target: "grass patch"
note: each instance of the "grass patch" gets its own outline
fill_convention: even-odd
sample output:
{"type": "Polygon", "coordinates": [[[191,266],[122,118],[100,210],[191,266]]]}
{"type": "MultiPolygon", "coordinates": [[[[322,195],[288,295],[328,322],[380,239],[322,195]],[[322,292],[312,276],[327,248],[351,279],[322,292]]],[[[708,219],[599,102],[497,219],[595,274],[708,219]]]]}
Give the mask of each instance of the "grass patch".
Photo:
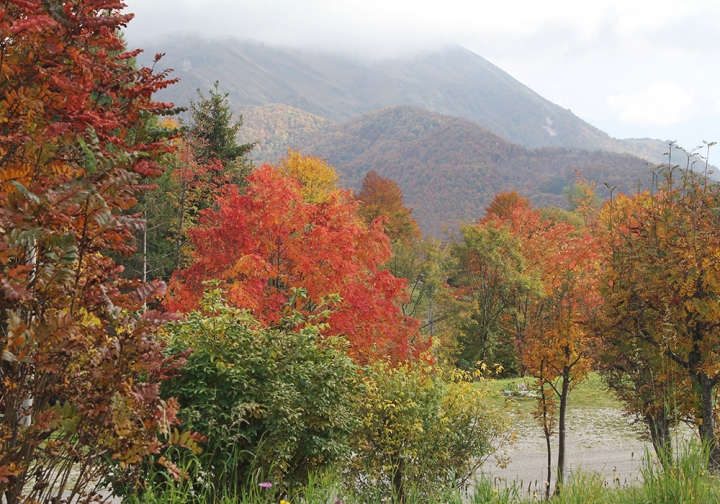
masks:
{"type": "MultiPolygon", "coordinates": [[[[568,405],[569,410],[578,409],[622,409],[622,403],[616,400],[606,386],[598,373],[593,372],[582,382],[577,385],[570,393],[568,405]]],[[[534,378],[505,378],[486,381],[490,394],[489,398],[496,407],[506,407],[522,415],[530,415],[536,407],[537,399],[529,397],[507,397],[502,394],[505,390],[515,389],[523,383],[529,390],[533,390],[534,378]]]]}

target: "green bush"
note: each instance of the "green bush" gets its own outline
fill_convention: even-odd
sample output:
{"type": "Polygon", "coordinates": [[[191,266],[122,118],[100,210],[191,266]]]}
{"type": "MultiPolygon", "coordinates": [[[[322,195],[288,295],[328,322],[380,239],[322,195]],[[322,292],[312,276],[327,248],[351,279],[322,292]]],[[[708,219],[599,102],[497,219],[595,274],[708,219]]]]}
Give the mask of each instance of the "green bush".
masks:
{"type": "Polygon", "coordinates": [[[396,500],[403,501],[411,494],[428,499],[435,498],[449,489],[463,487],[483,463],[503,442],[506,431],[502,415],[485,401],[486,389],[477,383],[472,383],[467,374],[457,374],[445,381],[428,366],[420,364],[391,367],[385,364],[377,364],[367,370],[363,378],[364,392],[360,397],[358,406],[361,425],[354,435],[349,484],[360,494],[373,495],[393,495],[396,500]]]}
{"type": "Polygon", "coordinates": [[[227,306],[219,290],[207,293],[201,312],[193,312],[182,321],[166,326],[167,350],[174,354],[192,350],[180,375],[166,382],[162,389],[163,397],[177,397],[181,408],[179,414],[185,428],[208,436],[201,462],[216,485],[236,490],[254,475],[289,484],[305,482],[309,473],[347,456],[349,452],[348,438],[356,425],[353,402],[358,380],[358,367],[344,354],[344,340],[337,338],[322,339],[317,325],[299,318],[285,319],[280,327],[265,329],[246,312],[227,306]]]}

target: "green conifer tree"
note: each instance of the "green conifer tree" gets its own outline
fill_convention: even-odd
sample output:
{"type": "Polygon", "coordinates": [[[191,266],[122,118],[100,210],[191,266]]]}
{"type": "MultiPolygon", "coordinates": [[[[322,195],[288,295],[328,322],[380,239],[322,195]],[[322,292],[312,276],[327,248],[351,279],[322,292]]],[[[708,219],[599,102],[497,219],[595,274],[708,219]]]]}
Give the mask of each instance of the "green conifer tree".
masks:
{"type": "Polygon", "coordinates": [[[219,92],[219,82],[215,81],[214,88],[209,90],[209,96],[205,97],[198,88],[198,102],[190,102],[191,114],[189,132],[191,140],[194,145],[196,159],[201,164],[205,164],[215,159],[221,162],[226,170],[237,176],[237,181],[242,187],[245,177],[253,166],[248,156],[255,143],[238,144],[237,136],[243,120],[242,116],[233,124],[228,97],[228,93],[219,92]]]}

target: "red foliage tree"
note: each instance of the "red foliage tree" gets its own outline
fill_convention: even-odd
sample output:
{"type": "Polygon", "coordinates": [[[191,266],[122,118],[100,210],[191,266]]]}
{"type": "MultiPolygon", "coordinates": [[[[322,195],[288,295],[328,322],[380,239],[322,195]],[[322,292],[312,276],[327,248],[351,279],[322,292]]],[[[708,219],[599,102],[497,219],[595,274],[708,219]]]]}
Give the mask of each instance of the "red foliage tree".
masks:
{"type": "Polygon", "coordinates": [[[135,68],[131,62],[138,52],[126,52],[118,31],[133,17],[119,12],[125,5],[116,0],[70,0],[66,1],[10,0],[0,5],[0,266],[0,493],[7,503],[72,501],[108,474],[110,461],[130,467],[162,447],[158,434],[174,421],[175,407],[160,400],[157,385],[167,373],[169,365],[152,333],[164,316],[141,308],[164,288],[125,283],[107,252],[130,253],[134,230],[143,225],[141,218],[122,214],[134,205],[140,178],[161,174],[161,157],[171,149],[145,125],[152,116],[166,112],[171,106],[151,101],[152,93],[170,84],[166,74],[135,68]]]}
{"type": "Polygon", "coordinates": [[[239,307],[250,309],[258,319],[269,325],[277,323],[285,305],[293,297],[294,289],[305,289],[306,298],[297,298],[295,308],[307,315],[315,313],[336,293],[342,298],[329,317],[327,335],[344,335],[350,341],[350,354],[362,363],[384,358],[399,360],[417,356],[429,346],[419,337],[417,321],[402,315],[398,303],[405,298],[405,282],[380,268],[390,258],[390,244],[379,219],[365,227],[358,219],[355,205],[346,194],[339,192],[320,203],[304,202],[299,182],[281,174],[272,166],[264,166],[249,177],[245,195],[235,193],[220,199],[218,211],[207,211],[200,227],[190,232],[194,250],[194,263],[188,268],[174,274],[167,306],[172,310],[187,311],[197,308],[203,292],[203,282],[212,278],[220,281],[230,301],[239,307]]]}

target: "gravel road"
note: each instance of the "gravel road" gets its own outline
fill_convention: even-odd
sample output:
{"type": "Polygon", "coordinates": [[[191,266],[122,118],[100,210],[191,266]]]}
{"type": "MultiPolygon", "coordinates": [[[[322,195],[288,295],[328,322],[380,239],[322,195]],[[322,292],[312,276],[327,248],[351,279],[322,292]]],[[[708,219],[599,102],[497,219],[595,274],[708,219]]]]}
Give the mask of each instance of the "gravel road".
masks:
{"type": "MultiPolygon", "coordinates": [[[[600,474],[609,485],[630,485],[638,481],[639,469],[648,450],[652,452],[652,446],[641,440],[641,431],[620,410],[609,409],[580,409],[568,413],[566,460],[566,476],[578,470],[600,474]]],[[[538,424],[531,419],[511,413],[513,426],[517,434],[516,444],[506,451],[512,462],[505,468],[498,467],[491,460],[484,467],[484,472],[492,477],[498,486],[517,484],[523,488],[523,495],[542,494],[547,472],[547,458],[545,440],[538,424]]],[[[553,471],[557,463],[557,435],[551,439],[553,471]]],[[[554,471],[552,485],[556,481],[554,471]]]]}

